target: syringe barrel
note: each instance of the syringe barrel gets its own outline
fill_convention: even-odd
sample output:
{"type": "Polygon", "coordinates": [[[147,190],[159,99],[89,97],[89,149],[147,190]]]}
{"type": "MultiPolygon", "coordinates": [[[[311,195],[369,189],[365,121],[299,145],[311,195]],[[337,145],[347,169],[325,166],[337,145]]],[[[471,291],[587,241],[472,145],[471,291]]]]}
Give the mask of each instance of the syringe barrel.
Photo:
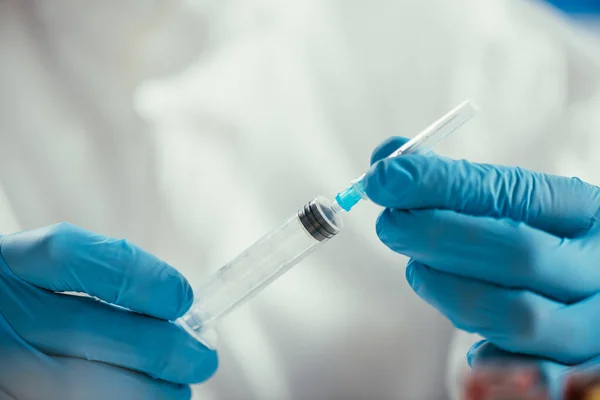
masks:
{"type": "Polygon", "coordinates": [[[258,293],[274,280],[311,253],[315,246],[326,241],[337,234],[342,227],[342,220],[333,203],[325,198],[320,197],[307,204],[281,226],[265,236],[221,268],[194,291],[194,302],[191,309],[177,322],[190,333],[208,345],[205,334],[217,321],[236,307],[258,293]]]}

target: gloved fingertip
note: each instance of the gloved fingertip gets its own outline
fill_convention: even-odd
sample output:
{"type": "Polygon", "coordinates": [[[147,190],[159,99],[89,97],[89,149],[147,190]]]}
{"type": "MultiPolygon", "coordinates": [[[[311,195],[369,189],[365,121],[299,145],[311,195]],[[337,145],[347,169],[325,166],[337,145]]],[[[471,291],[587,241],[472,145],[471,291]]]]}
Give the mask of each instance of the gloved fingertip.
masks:
{"type": "Polygon", "coordinates": [[[191,384],[195,384],[204,382],[211,378],[215,374],[218,369],[219,363],[218,355],[216,351],[211,350],[207,349],[204,355],[202,360],[190,360],[190,372],[187,383],[191,384]]]}
{"type": "Polygon", "coordinates": [[[402,156],[396,158],[383,160],[377,163],[370,168],[365,175],[364,184],[364,189],[367,196],[372,202],[383,207],[403,209],[412,208],[415,204],[413,192],[417,194],[418,188],[419,176],[420,156],[402,156]]]}
{"type": "Polygon", "coordinates": [[[186,278],[181,275],[180,278],[181,291],[180,289],[181,298],[179,304],[179,308],[175,314],[177,318],[183,316],[191,307],[193,303],[194,299],[194,293],[192,287],[186,278]]]}
{"type": "Polygon", "coordinates": [[[417,293],[419,289],[420,285],[420,281],[416,272],[418,265],[416,261],[411,259],[406,267],[405,275],[408,283],[411,288],[417,293]]]}
{"type": "Polygon", "coordinates": [[[413,245],[417,242],[423,239],[414,235],[415,229],[420,224],[424,223],[418,214],[411,211],[406,211],[386,208],[378,217],[376,223],[376,233],[381,242],[394,251],[401,254],[405,254],[405,251],[409,249],[409,245],[413,245]]]}
{"type": "Polygon", "coordinates": [[[487,340],[480,340],[471,346],[466,355],[466,357],[468,365],[472,367],[474,361],[477,356],[480,349],[480,348],[488,342],[487,340]]]}
{"type": "Polygon", "coordinates": [[[387,244],[388,238],[387,232],[389,225],[389,220],[391,211],[390,209],[386,209],[381,212],[377,218],[376,223],[376,233],[379,239],[385,244],[387,244]]]}
{"type": "Polygon", "coordinates": [[[390,171],[389,166],[390,160],[382,160],[371,167],[365,175],[364,182],[364,190],[370,201],[382,207],[395,208],[401,208],[402,198],[404,190],[403,189],[407,185],[403,182],[404,178],[395,172],[397,171],[390,171]]]}
{"type": "Polygon", "coordinates": [[[178,400],[190,400],[192,397],[192,391],[189,385],[184,385],[178,384],[180,385],[174,385],[171,398],[178,400]]]}
{"type": "Polygon", "coordinates": [[[466,355],[467,364],[471,367],[473,366],[473,360],[475,355],[469,351],[466,355]]]}
{"type": "Polygon", "coordinates": [[[363,182],[363,186],[365,193],[370,201],[378,205],[385,207],[385,197],[383,193],[385,186],[385,166],[381,163],[377,163],[370,168],[366,173],[363,182]]]}
{"type": "Polygon", "coordinates": [[[377,146],[372,153],[370,161],[371,165],[384,158],[389,156],[390,154],[398,149],[410,139],[398,136],[394,136],[387,139],[377,146]]]}
{"type": "Polygon", "coordinates": [[[176,269],[164,263],[164,267],[156,269],[157,273],[151,279],[158,292],[151,311],[151,315],[163,319],[172,321],[184,315],[189,309],[193,302],[193,290],[187,279],[176,269]]]}

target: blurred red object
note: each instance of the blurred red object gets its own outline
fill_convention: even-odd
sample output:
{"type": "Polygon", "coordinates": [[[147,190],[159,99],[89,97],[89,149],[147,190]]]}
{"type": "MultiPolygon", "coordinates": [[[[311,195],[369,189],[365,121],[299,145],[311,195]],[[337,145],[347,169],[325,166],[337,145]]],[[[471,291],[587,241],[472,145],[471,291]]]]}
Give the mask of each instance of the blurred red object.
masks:
{"type": "Polygon", "coordinates": [[[563,400],[600,400],[600,372],[592,373],[591,371],[586,373],[580,373],[571,375],[567,379],[563,396],[563,400]]]}
{"type": "Polygon", "coordinates": [[[479,367],[469,373],[466,379],[464,387],[465,400],[551,400],[538,371],[534,368],[518,366],[514,367],[504,366],[487,366],[485,367],[479,367]]]}

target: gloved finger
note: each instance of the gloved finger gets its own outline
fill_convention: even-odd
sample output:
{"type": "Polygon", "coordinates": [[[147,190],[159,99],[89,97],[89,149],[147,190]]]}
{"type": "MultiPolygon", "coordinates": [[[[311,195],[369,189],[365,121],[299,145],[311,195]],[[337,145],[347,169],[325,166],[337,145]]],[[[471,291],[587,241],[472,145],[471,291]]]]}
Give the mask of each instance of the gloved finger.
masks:
{"type": "Polygon", "coordinates": [[[408,155],[384,160],[372,167],[365,176],[365,191],[370,200],[384,207],[400,209],[447,209],[471,215],[513,219],[559,236],[572,237],[590,228],[595,221],[600,206],[600,189],[577,179],[548,175],[517,168],[458,161],[443,157],[425,157],[418,155],[408,155]]]}
{"type": "Polygon", "coordinates": [[[50,293],[15,278],[5,280],[6,288],[0,292],[0,312],[17,334],[33,347],[51,355],[73,357],[102,362],[142,372],[167,381],[186,384],[202,382],[212,376],[218,365],[217,354],[204,346],[176,324],[125,310],[88,297],[50,293]]]}
{"type": "Polygon", "coordinates": [[[410,140],[404,137],[394,136],[387,139],[380,144],[375,149],[372,153],[370,163],[371,165],[387,157],[392,153],[398,149],[407,142],[410,140]]]}
{"type": "Polygon", "coordinates": [[[193,292],[187,280],[176,270],[163,261],[124,240],[117,240],[87,231],[69,224],[62,223],[48,227],[5,236],[0,241],[0,254],[12,272],[25,281],[42,288],[57,292],[70,291],[86,293],[111,303],[142,313],[163,319],[173,320],[185,313],[193,301],[193,292]]]}
{"type": "Polygon", "coordinates": [[[17,359],[15,368],[11,369],[9,376],[10,381],[9,387],[18,392],[18,400],[49,399],[74,400],[83,399],[96,400],[114,399],[187,400],[191,399],[191,391],[188,385],[175,384],[152,378],[144,374],[105,364],[72,358],[53,357],[55,371],[40,370],[37,374],[31,374],[32,364],[22,365],[21,360],[17,359]],[[48,379],[51,375],[53,379],[48,379]]]}
{"type": "Polygon", "coordinates": [[[58,357],[54,359],[59,363],[62,373],[63,389],[58,391],[68,396],[55,398],[68,399],[96,399],[100,400],[111,399],[152,399],[187,400],[191,399],[191,388],[187,385],[175,384],[152,378],[144,374],[101,363],[77,359],[58,357]]]}
{"type": "Polygon", "coordinates": [[[596,295],[581,302],[568,305],[551,300],[530,291],[504,288],[480,281],[441,272],[415,261],[411,261],[407,267],[407,280],[415,292],[425,301],[436,308],[458,328],[469,332],[478,333],[503,350],[542,357],[563,363],[578,363],[600,354],[600,344],[595,338],[600,329],[600,321],[595,320],[583,322],[581,315],[593,315],[594,309],[600,308],[600,296],[596,295]]]}
{"type": "Polygon", "coordinates": [[[174,384],[152,378],[144,374],[100,363],[91,362],[81,359],[48,356],[34,348],[15,332],[5,319],[0,317],[0,352],[3,356],[0,360],[0,394],[2,389],[12,398],[22,400],[47,399],[125,399],[168,399],[185,400],[190,398],[190,389],[185,385],[174,384]]]}
{"type": "Polygon", "coordinates": [[[473,345],[467,355],[467,359],[470,366],[475,369],[502,367],[525,367],[537,370],[540,379],[542,383],[547,389],[551,400],[563,400],[562,395],[568,374],[577,368],[542,358],[507,352],[502,350],[487,340],[483,340],[473,345]]]}
{"type": "Polygon", "coordinates": [[[392,250],[415,259],[441,271],[476,279],[511,288],[524,288],[566,303],[577,300],[597,292],[600,288],[600,271],[595,264],[600,255],[600,240],[584,239],[563,239],[513,220],[470,216],[446,210],[424,210],[404,211],[387,209],[381,214],[377,222],[377,232],[381,241],[392,250]],[[582,249],[586,249],[586,257],[581,256],[582,249]]]}

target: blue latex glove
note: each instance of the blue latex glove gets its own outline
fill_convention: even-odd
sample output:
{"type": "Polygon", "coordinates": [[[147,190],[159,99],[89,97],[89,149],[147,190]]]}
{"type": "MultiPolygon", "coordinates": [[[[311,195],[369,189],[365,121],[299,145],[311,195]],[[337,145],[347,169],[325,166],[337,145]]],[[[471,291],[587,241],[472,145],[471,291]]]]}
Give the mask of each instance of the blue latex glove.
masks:
{"type": "Polygon", "coordinates": [[[66,224],[58,225],[0,237],[0,399],[36,400],[43,399],[188,399],[192,396],[187,384],[205,381],[213,374],[217,366],[216,353],[204,347],[171,321],[185,313],[192,303],[193,293],[186,279],[169,265],[124,240],[115,240],[66,224]],[[104,301],[89,297],[54,293],[64,291],[85,293],[104,301]]]}
{"type": "Polygon", "coordinates": [[[600,14],[600,1],[596,0],[545,0],[549,3],[568,14],[581,15],[593,15],[600,14]]]}
{"type": "MultiPolygon", "coordinates": [[[[600,229],[598,222],[600,203],[600,189],[577,179],[546,175],[515,168],[458,161],[436,156],[408,155],[377,162],[368,172],[365,182],[366,193],[371,200],[386,208],[377,221],[377,233],[384,244],[394,251],[412,257],[405,271],[408,281],[418,295],[441,312],[458,328],[484,336],[498,350],[537,357],[547,371],[564,372],[561,366],[583,363],[600,354],[600,229]]],[[[373,155],[377,161],[399,146],[404,140],[395,138],[382,145],[373,155]]],[[[474,349],[470,357],[477,360],[478,350],[474,349]]]]}

